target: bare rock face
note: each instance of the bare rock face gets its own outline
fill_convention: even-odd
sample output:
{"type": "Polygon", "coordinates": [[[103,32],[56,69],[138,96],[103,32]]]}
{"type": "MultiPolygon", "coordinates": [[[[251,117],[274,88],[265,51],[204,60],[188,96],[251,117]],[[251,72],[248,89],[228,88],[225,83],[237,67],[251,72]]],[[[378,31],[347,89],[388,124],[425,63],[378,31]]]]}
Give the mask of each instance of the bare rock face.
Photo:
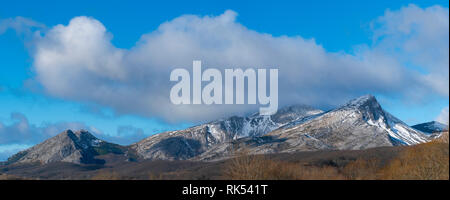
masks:
{"type": "Polygon", "coordinates": [[[85,163],[85,164],[92,163],[100,164],[104,161],[95,158],[95,156],[107,153],[123,153],[123,148],[118,145],[108,143],[97,138],[88,132],[83,130],[74,132],[70,130],[67,130],[39,144],[18,153],[9,158],[7,162],[10,164],[13,163],[40,163],[44,164],[52,162],[56,162],[60,161],[63,162],[78,163],[76,164],[85,163]]]}

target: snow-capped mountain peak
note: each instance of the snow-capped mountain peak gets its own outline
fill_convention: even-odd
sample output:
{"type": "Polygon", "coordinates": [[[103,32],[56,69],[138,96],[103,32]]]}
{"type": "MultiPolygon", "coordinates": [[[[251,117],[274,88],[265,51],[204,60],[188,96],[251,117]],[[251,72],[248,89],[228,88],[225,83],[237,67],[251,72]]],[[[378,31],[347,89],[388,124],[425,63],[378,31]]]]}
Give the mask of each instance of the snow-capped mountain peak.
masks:
{"type": "Polygon", "coordinates": [[[354,99],[350,101],[346,104],[336,110],[353,110],[355,109],[362,113],[364,120],[369,120],[376,121],[384,117],[384,113],[382,108],[374,96],[370,95],[367,95],[354,99]]]}
{"type": "MultiPolygon", "coordinates": [[[[296,138],[300,135],[308,136],[306,140],[315,139],[322,142],[327,148],[346,149],[361,149],[379,146],[408,145],[416,144],[428,141],[428,137],[425,134],[410,127],[384,110],[373,95],[366,95],[352,100],[342,106],[302,123],[299,123],[294,126],[284,127],[278,130],[273,131],[270,135],[286,138],[296,138]]],[[[306,149],[317,148],[308,146],[302,149],[306,149]]],[[[307,141],[304,145],[308,145],[307,141]]]]}
{"type": "Polygon", "coordinates": [[[359,107],[368,104],[373,103],[377,103],[377,102],[376,98],[372,95],[368,94],[351,100],[349,102],[342,106],[343,107],[359,107]]]}
{"type": "Polygon", "coordinates": [[[369,125],[378,127],[385,130],[388,134],[392,142],[396,144],[409,145],[422,143],[427,141],[427,137],[421,132],[414,129],[410,127],[405,123],[400,120],[384,110],[373,95],[366,95],[355,99],[346,104],[339,109],[347,109],[351,108],[356,109],[361,113],[362,119],[368,123],[369,125]]]}

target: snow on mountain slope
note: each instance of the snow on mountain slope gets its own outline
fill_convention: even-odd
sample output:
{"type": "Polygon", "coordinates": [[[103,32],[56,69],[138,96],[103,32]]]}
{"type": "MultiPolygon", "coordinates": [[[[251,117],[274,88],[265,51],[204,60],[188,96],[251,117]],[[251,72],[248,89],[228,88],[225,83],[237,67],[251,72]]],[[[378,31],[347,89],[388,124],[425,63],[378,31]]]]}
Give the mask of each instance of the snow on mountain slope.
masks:
{"type": "Polygon", "coordinates": [[[377,121],[368,120],[367,123],[376,126],[380,127],[387,131],[392,140],[399,142],[406,145],[412,145],[426,142],[428,141],[428,137],[423,133],[412,128],[390,114],[386,112],[385,111],[385,115],[383,116],[377,121]]]}
{"type": "Polygon", "coordinates": [[[298,121],[295,120],[261,137],[245,138],[235,141],[224,143],[209,150],[198,157],[199,160],[208,160],[221,159],[243,149],[252,154],[259,154],[285,152],[310,151],[319,150],[337,150],[364,149],[385,146],[410,145],[416,144],[428,141],[433,138],[417,130],[411,128],[400,120],[383,110],[374,97],[369,94],[353,100],[338,108],[324,113],[320,113],[298,121]]]}
{"type": "Polygon", "coordinates": [[[300,105],[296,105],[280,109],[276,114],[269,116],[263,116],[256,113],[247,117],[240,117],[236,116],[221,120],[218,120],[183,130],[166,132],[151,136],[131,146],[140,155],[146,159],[166,159],[175,160],[192,158],[202,153],[215,146],[226,142],[248,137],[258,137],[266,134],[294,120],[300,120],[324,112],[308,106],[300,105]]]}
{"type": "Polygon", "coordinates": [[[429,140],[428,136],[421,132],[412,128],[382,109],[373,95],[367,95],[353,100],[341,107],[326,113],[314,119],[288,129],[277,130],[269,135],[278,135],[284,137],[291,137],[300,134],[305,134],[328,143],[338,149],[358,149],[375,146],[406,145],[410,145],[422,143],[429,140]]]}

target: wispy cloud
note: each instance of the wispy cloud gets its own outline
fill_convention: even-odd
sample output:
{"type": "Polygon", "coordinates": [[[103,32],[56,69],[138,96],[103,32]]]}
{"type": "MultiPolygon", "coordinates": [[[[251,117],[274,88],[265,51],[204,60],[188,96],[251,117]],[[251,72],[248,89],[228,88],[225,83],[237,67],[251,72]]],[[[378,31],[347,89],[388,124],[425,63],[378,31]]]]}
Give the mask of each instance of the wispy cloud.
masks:
{"type": "Polygon", "coordinates": [[[389,54],[404,64],[411,65],[420,71],[426,72],[418,77],[424,87],[429,88],[444,96],[449,96],[449,44],[449,10],[440,6],[434,6],[423,9],[414,5],[410,5],[398,11],[393,11],[387,10],[385,14],[374,21],[374,39],[376,42],[375,51],[380,51],[385,54],[389,54]]]}
{"type": "Polygon", "coordinates": [[[31,34],[34,30],[39,29],[44,29],[46,28],[45,24],[40,23],[31,19],[19,16],[18,17],[2,19],[0,19],[0,34],[2,34],[8,30],[9,29],[15,30],[17,34],[31,34]]]}
{"type": "Polygon", "coordinates": [[[444,124],[450,125],[449,124],[449,108],[448,106],[444,108],[443,108],[441,112],[435,120],[444,124]]]}

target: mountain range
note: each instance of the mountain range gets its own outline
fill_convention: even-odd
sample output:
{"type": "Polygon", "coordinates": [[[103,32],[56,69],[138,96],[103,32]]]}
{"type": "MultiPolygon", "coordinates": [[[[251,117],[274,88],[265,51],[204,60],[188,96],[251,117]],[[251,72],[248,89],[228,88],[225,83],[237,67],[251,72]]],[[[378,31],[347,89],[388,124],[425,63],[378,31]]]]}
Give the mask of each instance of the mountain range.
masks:
{"type": "Polygon", "coordinates": [[[247,116],[234,116],[191,127],[184,130],[170,131],[153,135],[136,143],[126,146],[111,143],[101,140],[84,130],[76,131],[67,130],[43,142],[10,157],[5,164],[22,163],[41,163],[62,162],[90,164],[101,164],[106,162],[98,157],[102,155],[119,155],[123,159],[129,161],[152,160],[191,160],[208,161],[225,159],[244,151],[251,154],[286,153],[295,152],[325,150],[357,150],[388,146],[397,146],[412,145],[426,142],[438,137],[442,127],[434,122],[411,127],[387,112],[380,105],[374,96],[367,95],[352,100],[336,109],[326,111],[303,105],[296,105],[279,109],[276,114],[269,116],[264,116],[257,113],[247,116]]]}

